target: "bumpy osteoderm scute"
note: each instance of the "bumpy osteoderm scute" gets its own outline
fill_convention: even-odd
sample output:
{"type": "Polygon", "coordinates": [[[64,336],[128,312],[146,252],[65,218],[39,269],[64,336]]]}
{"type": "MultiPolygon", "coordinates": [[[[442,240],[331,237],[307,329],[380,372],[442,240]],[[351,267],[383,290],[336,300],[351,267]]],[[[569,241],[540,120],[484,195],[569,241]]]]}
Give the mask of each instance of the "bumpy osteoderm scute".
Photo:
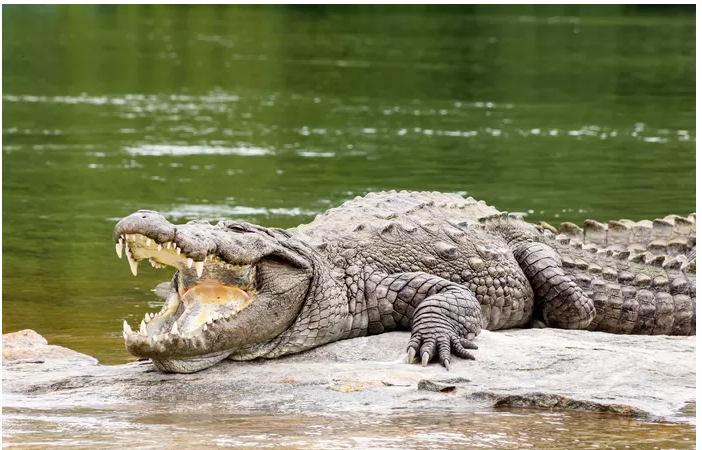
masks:
{"type": "Polygon", "coordinates": [[[226,220],[214,226],[200,220],[176,226],[154,211],[140,211],[120,221],[113,235],[118,255],[125,253],[135,276],[139,260],[148,259],[155,268],[175,267],[171,293],[159,314],[148,314],[136,332],[124,323],[126,348],[135,355],[151,357],[159,370],[183,372],[203,369],[226,357],[241,359],[277,356],[302,351],[331,341],[400,329],[412,330],[406,358],[426,364],[433,359],[450,368],[450,355],[472,359],[473,339],[482,329],[514,328],[531,324],[622,333],[695,334],[695,216],[668,216],[650,221],[586,221],[582,227],[568,222],[555,227],[542,222],[535,225],[525,222],[519,214],[506,214],[482,202],[451,193],[390,191],[358,197],[317,216],[313,222],[287,231],[226,220]]]}
{"type": "Polygon", "coordinates": [[[604,224],[586,220],[582,228],[572,223],[561,224],[557,234],[548,234],[546,239],[561,256],[564,269],[594,302],[596,310],[596,316],[586,329],[618,333],[695,335],[695,309],[696,303],[695,280],[696,259],[695,214],[685,217],[673,215],[660,219],[635,222],[625,220],[613,221],[604,224]]]}

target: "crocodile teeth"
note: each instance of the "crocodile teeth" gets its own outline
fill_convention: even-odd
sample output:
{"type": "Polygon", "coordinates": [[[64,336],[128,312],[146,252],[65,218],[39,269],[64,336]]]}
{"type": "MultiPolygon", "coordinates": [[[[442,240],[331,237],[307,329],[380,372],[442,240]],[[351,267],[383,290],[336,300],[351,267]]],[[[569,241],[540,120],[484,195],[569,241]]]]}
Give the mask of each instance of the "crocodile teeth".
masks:
{"type": "Polygon", "coordinates": [[[147,312],[144,317],[143,321],[146,323],[148,323],[151,319],[151,317],[149,313],[147,312]]]}
{"type": "Polygon", "coordinates": [[[192,268],[193,263],[193,259],[192,258],[188,258],[187,257],[186,262],[188,268],[192,268]]]}
{"type": "Polygon", "coordinates": [[[179,335],[179,331],[177,326],[177,322],[174,322],[173,326],[170,332],[175,335],[179,335]]]}
{"type": "Polygon", "coordinates": [[[146,328],[146,324],[144,320],[143,319],[140,325],[140,329],[139,330],[141,334],[146,335],[147,333],[146,328]]]}
{"type": "Polygon", "coordinates": [[[207,324],[203,325],[203,329],[202,327],[203,332],[207,331],[207,324]]]}
{"type": "Polygon", "coordinates": [[[146,246],[150,246],[150,245],[152,242],[153,241],[149,238],[147,238],[146,241],[146,246]]]}
{"type": "Polygon", "coordinates": [[[180,247],[176,247],[176,253],[179,255],[181,252],[182,251],[180,247]]]}
{"type": "Polygon", "coordinates": [[[159,251],[163,250],[162,249],[162,245],[160,244],[158,244],[157,249],[159,251]]]}
{"type": "Polygon", "coordinates": [[[179,297],[177,293],[173,293],[168,299],[167,310],[173,309],[177,309],[178,306],[180,302],[179,297]]]}
{"type": "Polygon", "coordinates": [[[196,261],[195,264],[196,270],[198,277],[201,277],[203,272],[204,266],[204,261],[196,261]]]}
{"type": "Polygon", "coordinates": [[[132,272],[134,276],[137,276],[137,273],[138,261],[133,258],[131,252],[128,251],[126,252],[128,261],[132,272]]]}
{"type": "Polygon", "coordinates": [[[149,314],[149,315],[152,320],[155,316],[156,315],[152,312],[150,313],[149,314]]]}
{"type": "Polygon", "coordinates": [[[132,332],[131,328],[130,327],[126,321],[127,320],[124,320],[123,325],[123,332],[126,334],[131,334],[132,332]]]}
{"type": "Polygon", "coordinates": [[[118,241],[119,242],[115,244],[116,248],[116,252],[119,258],[121,259],[122,257],[123,243],[123,239],[120,237],[118,241]]]}

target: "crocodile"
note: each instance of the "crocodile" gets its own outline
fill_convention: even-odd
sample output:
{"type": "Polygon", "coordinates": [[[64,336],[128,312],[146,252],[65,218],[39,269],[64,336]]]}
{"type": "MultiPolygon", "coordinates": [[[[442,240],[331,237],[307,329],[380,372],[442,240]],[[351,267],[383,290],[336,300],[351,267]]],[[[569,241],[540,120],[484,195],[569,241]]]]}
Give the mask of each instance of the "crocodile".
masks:
{"type": "Polygon", "coordinates": [[[120,259],[124,252],[135,277],[139,260],[148,259],[154,268],[175,267],[166,300],[158,313],[147,313],[136,332],[124,320],[123,335],[127,351],[136,356],[151,359],[158,371],[188,373],[205,369],[225,359],[242,360],[273,358],[310,349],[337,340],[403,329],[411,331],[406,356],[408,363],[419,361],[424,366],[435,359],[449,370],[452,356],[474,360],[475,338],[481,331],[537,326],[631,334],[695,335],[696,264],[695,213],[685,217],[673,215],[651,221],[585,221],[582,227],[566,222],[556,228],[544,222],[531,224],[521,214],[506,213],[473,198],[435,192],[388,191],[357,197],[316,217],[312,222],[291,229],[269,228],[240,221],[224,220],[214,225],[200,219],[176,226],[156,211],[141,210],[119,221],[112,234],[120,259]]]}

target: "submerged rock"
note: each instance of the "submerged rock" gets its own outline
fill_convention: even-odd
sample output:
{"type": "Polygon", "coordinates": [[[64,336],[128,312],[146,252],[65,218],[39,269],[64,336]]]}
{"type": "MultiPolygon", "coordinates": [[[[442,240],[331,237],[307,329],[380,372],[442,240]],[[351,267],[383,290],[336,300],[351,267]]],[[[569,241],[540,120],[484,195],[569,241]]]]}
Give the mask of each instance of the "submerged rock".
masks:
{"type": "Polygon", "coordinates": [[[475,341],[481,348],[474,352],[476,361],[453,359],[450,373],[436,363],[425,367],[403,363],[409,333],[397,332],[336,342],[307,352],[276,359],[243,362],[225,361],[210,369],[192,374],[165,374],[155,371],[150,361],[139,361],[119,366],[99,366],[93,358],[61,347],[48,345],[42,337],[30,330],[3,335],[3,393],[18,401],[20,397],[54,405],[107,404],[168,404],[175,402],[194,411],[226,411],[257,410],[288,413],[359,411],[425,410],[431,408],[467,411],[490,407],[519,407],[579,410],[639,416],[647,414],[666,419],[680,420],[680,410],[695,399],[695,337],[645,336],[625,336],[593,332],[550,329],[528,329],[481,333],[475,341]]]}

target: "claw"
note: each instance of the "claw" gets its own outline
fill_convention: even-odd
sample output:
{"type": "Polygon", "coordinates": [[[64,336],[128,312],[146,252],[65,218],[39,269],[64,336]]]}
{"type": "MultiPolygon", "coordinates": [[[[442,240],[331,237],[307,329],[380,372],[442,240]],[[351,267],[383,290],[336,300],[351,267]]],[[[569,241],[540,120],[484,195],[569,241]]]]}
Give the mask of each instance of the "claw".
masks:
{"type": "Polygon", "coordinates": [[[407,357],[407,362],[408,364],[412,364],[415,358],[416,354],[416,350],[412,347],[411,346],[408,350],[407,357]]]}
{"type": "Polygon", "coordinates": [[[461,339],[461,344],[464,348],[468,349],[472,349],[474,350],[478,349],[478,346],[473,342],[466,339],[461,339]]]}
{"type": "Polygon", "coordinates": [[[422,354],[422,359],[421,363],[423,367],[426,367],[428,363],[430,358],[430,354],[427,352],[426,352],[422,354]]]}
{"type": "Polygon", "coordinates": [[[450,360],[446,359],[443,362],[443,364],[448,372],[449,370],[450,372],[450,360]]]}

